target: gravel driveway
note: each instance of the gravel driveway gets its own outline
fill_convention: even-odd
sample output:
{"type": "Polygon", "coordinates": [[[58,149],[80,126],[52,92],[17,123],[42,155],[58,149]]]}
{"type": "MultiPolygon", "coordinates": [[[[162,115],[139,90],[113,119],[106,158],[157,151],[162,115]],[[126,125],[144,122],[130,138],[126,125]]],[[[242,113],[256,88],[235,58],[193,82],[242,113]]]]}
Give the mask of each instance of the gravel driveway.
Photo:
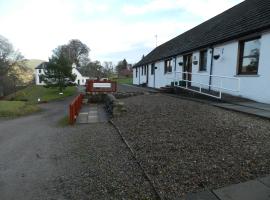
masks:
{"type": "Polygon", "coordinates": [[[269,121],[239,113],[224,110],[204,104],[175,98],[160,94],[151,94],[123,99],[127,109],[127,113],[123,116],[113,120],[122,131],[124,136],[136,153],[144,168],[151,177],[155,185],[158,189],[165,199],[176,199],[189,192],[195,192],[204,190],[208,188],[213,189],[245,181],[269,174],[270,174],[270,125],[269,121]]]}
{"type": "Polygon", "coordinates": [[[66,115],[68,105],[72,98],[61,101],[42,105],[43,112],[33,115],[10,120],[4,120],[0,121],[0,199],[9,200],[28,199],[26,200],[61,199],[155,199],[156,197],[148,181],[117,133],[113,127],[108,123],[102,123],[68,127],[60,127],[57,122],[66,115]]]}

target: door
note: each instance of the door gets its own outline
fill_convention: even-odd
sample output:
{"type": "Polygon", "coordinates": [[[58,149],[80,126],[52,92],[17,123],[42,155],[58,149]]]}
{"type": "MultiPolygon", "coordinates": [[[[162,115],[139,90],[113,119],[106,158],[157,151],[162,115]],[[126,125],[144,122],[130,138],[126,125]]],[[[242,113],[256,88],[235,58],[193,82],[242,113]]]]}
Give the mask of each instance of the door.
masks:
{"type": "Polygon", "coordinates": [[[184,56],[184,63],[183,72],[187,72],[188,73],[183,73],[183,80],[188,80],[188,81],[187,85],[190,86],[191,86],[191,82],[189,81],[192,81],[192,73],[191,75],[192,71],[192,54],[184,56]]]}
{"type": "Polygon", "coordinates": [[[80,80],[76,81],[78,82],[78,85],[80,85],[80,80]]]}

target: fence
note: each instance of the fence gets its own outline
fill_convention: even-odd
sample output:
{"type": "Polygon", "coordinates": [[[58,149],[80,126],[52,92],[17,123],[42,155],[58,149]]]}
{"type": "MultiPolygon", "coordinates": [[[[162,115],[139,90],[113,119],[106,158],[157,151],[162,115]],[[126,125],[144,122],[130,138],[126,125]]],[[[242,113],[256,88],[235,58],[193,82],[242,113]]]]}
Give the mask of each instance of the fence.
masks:
{"type": "Polygon", "coordinates": [[[115,81],[103,80],[88,80],[86,84],[86,91],[92,93],[109,93],[116,92],[117,90],[117,83],[115,81]]]}
{"type": "Polygon", "coordinates": [[[81,94],[77,96],[69,106],[69,124],[72,124],[70,125],[74,124],[79,113],[80,108],[81,109],[83,97],[83,94],[81,94]]]}

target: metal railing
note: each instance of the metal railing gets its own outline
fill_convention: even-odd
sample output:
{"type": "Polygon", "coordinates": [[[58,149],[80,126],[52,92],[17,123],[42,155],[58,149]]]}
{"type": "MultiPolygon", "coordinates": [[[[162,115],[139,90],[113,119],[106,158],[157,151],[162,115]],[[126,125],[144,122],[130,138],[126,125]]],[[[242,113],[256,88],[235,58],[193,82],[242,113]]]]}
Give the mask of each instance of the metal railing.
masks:
{"type": "Polygon", "coordinates": [[[177,78],[177,76],[176,76],[173,78],[168,78],[171,79],[175,82],[177,81],[181,81],[185,82],[185,86],[180,86],[182,85],[174,86],[177,87],[191,91],[202,94],[212,97],[220,99],[222,98],[222,92],[224,91],[228,91],[237,93],[240,92],[240,78],[225,76],[213,75],[196,73],[184,72],[174,72],[177,74],[181,74],[179,75],[185,78],[186,79],[181,78],[177,78]],[[195,76],[204,77],[208,77],[207,81],[209,82],[210,79],[218,79],[218,82],[220,82],[216,85],[212,84],[208,84],[198,81],[192,81],[192,78],[195,76]],[[226,87],[224,87],[224,79],[227,80],[233,80],[237,82],[236,88],[234,89],[226,87]],[[202,86],[205,86],[209,88],[210,89],[214,89],[211,91],[214,91],[218,93],[218,95],[214,95],[206,92],[204,91],[205,87],[202,86]],[[198,85],[199,90],[192,89],[193,86],[192,85],[192,83],[198,85]],[[188,76],[191,75],[191,80],[188,80],[188,76]],[[189,82],[191,85],[191,86],[189,86],[189,82]]]}

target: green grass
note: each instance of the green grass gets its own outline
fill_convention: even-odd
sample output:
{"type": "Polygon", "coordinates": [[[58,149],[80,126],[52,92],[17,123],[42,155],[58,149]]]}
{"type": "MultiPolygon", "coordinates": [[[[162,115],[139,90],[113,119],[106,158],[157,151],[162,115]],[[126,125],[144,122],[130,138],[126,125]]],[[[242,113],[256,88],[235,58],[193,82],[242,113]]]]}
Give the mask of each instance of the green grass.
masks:
{"type": "Polygon", "coordinates": [[[131,85],[132,83],[132,78],[117,78],[119,79],[115,79],[118,83],[123,84],[127,84],[131,85]]]}
{"type": "Polygon", "coordinates": [[[76,87],[68,87],[64,90],[64,94],[60,95],[58,90],[55,88],[44,88],[43,86],[31,85],[26,88],[8,96],[6,99],[7,100],[23,101],[27,101],[30,104],[34,104],[38,103],[38,98],[40,98],[41,102],[47,102],[59,99],[62,99],[66,97],[74,95],[76,92],[76,87]]]}
{"type": "Polygon", "coordinates": [[[0,101],[0,117],[14,117],[26,115],[31,113],[39,111],[41,109],[36,105],[32,105],[25,102],[19,101],[0,101]]]}

